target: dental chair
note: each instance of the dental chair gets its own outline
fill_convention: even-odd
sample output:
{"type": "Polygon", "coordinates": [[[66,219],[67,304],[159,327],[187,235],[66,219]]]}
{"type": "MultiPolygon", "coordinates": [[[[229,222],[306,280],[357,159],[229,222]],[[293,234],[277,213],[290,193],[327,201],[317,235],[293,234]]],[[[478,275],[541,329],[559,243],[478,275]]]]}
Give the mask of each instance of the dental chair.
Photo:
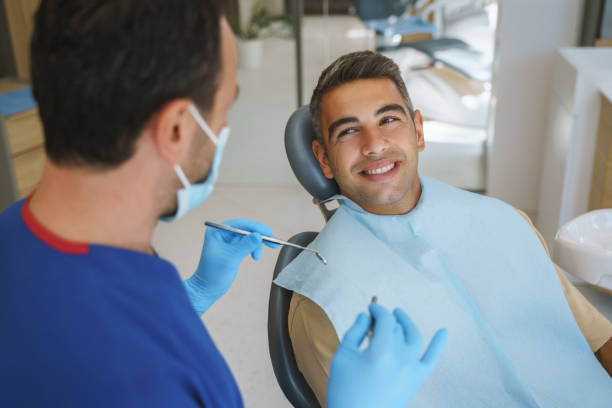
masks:
{"type": "Polygon", "coordinates": [[[356,0],[355,4],[356,12],[365,25],[377,32],[377,52],[391,51],[405,47],[412,48],[425,54],[434,62],[441,63],[473,80],[486,83],[491,81],[491,62],[482,53],[459,38],[446,38],[442,29],[444,17],[444,10],[449,4],[450,0],[431,2],[412,0],[384,0],[380,1],[356,0]],[[420,8],[419,12],[421,16],[413,15],[406,15],[405,10],[411,6],[420,8]],[[423,18],[432,13],[438,24],[431,24],[423,18]],[[415,35],[414,40],[405,41],[398,38],[410,38],[415,35]]]}
{"type": "Polygon", "coordinates": [[[355,10],[357,15],[365,25],[376,32],[377,36],[377,48],[395,47],[401,42],[421,41],[435,37],[437,33],[436,27],[418,16],[409,15],[405,12],[414,4],[416,0],[384,0],[380,1],[362,0],[355,0],[355,10]]]}
{"type": "MultiPolygon", "coordinates": [[[[272,282],[270,293],[268,313],[268,338],[270,355],[275,375],[280,386],[285,395],[294,407],[301,408],[320,408],[318,401],[297,366],[288,329],[288,313],[293,292],[277,286],[272,282]]],[[[336,182],[325,178],[312,151],[311,144],[315,137],[315,132],[312,126],[308,104],[300,108],[290,117],[285,130],[285,148],[292,170],[302,185],[313,197],[313,202],[319,206],[326,221],[331,217],[333,211],[320,202],[339,192],[336,182]]],[[[273,279],[302,251],[285,245],[281,250],[273,274],[273,279]]],[[[302,232],[290,238],[290,242],[306,247],[316,236],[317,232],[302,232]]]]}

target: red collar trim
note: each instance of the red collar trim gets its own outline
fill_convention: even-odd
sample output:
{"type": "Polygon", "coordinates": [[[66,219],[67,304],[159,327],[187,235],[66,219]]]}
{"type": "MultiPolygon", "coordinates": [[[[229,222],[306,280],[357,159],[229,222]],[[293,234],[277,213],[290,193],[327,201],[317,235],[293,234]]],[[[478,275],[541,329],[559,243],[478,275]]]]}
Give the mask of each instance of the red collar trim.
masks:
{"type": "Polygon", "coordinates": [[[69,241],[62,238],[54,234],[37,221],[29,208],[30,194],[25,201],[22,207],[21,214],[23,220],[28,229],[39,239],[49,246],[63,253],[75,255],[88,254],[90,250],[88,245],[84,243],[69,241]]]}

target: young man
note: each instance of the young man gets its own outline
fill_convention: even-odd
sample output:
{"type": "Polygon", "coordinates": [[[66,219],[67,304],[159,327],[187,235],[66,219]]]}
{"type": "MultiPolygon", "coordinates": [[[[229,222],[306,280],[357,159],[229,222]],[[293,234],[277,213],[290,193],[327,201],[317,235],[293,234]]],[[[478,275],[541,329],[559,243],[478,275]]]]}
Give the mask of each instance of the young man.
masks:
{"type": "Polygon", "coordinates": [[[542,240],[525,215],[496,200],[458,190],[417,173],[418,155],[425,147],[422,115],[413,107],[397,66],[389,59],[373,52],[357,52],[340,57],[324,70],[311,99],[310,111],[317,138],[311,146],[325,177],[335,180],[341,192],[339,209],[312,244],[329,259],[325,268],[304,253],[282,272],[276,282],[294,292],[289,315],[289,328],[298,365],[321,402],[325,401],[326,383],[330,360],[346,325],[348,315],[375,294],[383,305],[405,307],[426,336],[439,326],[449,327],[449,342],[436,370],[415,395],[411,406],[443,407],[510,406],[583,406],[608,406],[612,398],[612,382],[602,367],[612,373],[612,326],[551,263],[542,240]],[[586,384],[594,393],[584,397],[586,384]]]}
{"type": "MultiPolygon", "coordinates": [[[[41,183],[33,194],[0,214],[0,328],[0,407],[242,407],[242,399],[234,378],[198,317],[230,288],[243,257],[261,255],[261,234],[271,234],[270,228],[248,220],[234,220],[229,224],[256,232],[245,237],[207,229],[199,265],[192,278],[183,284],[174,266],[156,256],[151,246],[152,231],[160,218],[175,219],[201,203],[211,193],[228,133],[227,113],[237,94],[236,76],[237,60],[234,37],[218,3],[212,0],[110,0],[86,1],[42,0],[36,18],[32,46],[32,85],[44,127],[47,159],[41,183]]],[[[330,379],[330,407],[399,406],[407,401],[434,365],[444,340],[433,343],[428,359],[420,359],[420,348],[413,344],[418,335],[402,310],[391,312],[376,304],[369,307],[376,322],[367,352],[358,349],[370,327],[370,317],[362,312],[339,348],[330,379]]]]}

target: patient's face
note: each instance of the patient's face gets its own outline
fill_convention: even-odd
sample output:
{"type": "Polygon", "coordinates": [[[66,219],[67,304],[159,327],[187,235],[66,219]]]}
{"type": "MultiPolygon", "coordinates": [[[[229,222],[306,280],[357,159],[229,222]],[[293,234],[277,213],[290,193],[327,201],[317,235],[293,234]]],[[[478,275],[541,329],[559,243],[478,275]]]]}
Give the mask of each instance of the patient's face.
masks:
{"type": "Polygon", "coordinates": [[[418,153],[424,150],[425,145],[422,128],[422,118],[420,112],[416,110],[414,121],[410,116],[409,111],[394,83],[388,79],[363,79],[347,83],[331,90],[322,97],[321,124],[325,148],[317,141],[313,142],[313,150],[326,177],[335,179],[339,186],[342,194],[350,198],[367,211],[378,214],[400,214],[408,212],[416,205],[420,195],[420,184],[417,173],[418,153]]]}

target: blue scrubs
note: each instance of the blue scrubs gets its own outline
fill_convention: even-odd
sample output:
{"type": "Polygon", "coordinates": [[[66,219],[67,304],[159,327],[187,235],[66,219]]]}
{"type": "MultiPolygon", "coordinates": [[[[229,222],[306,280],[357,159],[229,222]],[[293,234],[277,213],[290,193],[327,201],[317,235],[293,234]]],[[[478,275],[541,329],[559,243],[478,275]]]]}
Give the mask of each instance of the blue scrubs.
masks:
{"type": "Polygon", "coordinates": [[[242,407],[242,401],[238,388],[225,362],[190,304],[176,269],[167,261],[142,253],[106,246],[68,242],[54,235],[39,224],[28,209],[27,202],[20,201],[0,214],[0,407],[28,406],[70,407],[242,407]]]}

